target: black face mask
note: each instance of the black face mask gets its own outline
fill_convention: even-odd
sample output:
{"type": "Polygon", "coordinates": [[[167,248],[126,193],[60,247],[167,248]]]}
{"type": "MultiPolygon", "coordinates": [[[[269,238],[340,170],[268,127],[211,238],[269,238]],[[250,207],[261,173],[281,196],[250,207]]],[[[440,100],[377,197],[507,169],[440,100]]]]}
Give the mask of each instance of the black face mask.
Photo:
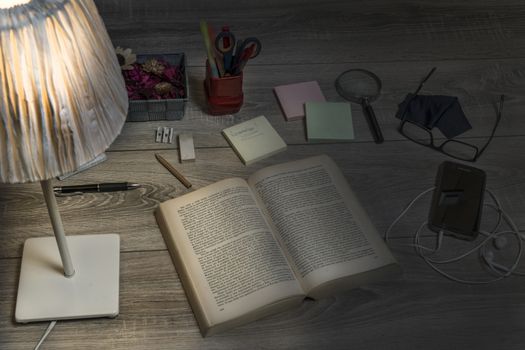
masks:
{"type": "Polygon", "coordinates": [[[423,95],[407,94],[403,102],[400,103],[396,115],[397,118],[407,120],[431,130],[436,126],[447,139],[453,138],[471,129],[472,127],[465,115],[459,103],[457,97],[436,95],[423,95]]]}

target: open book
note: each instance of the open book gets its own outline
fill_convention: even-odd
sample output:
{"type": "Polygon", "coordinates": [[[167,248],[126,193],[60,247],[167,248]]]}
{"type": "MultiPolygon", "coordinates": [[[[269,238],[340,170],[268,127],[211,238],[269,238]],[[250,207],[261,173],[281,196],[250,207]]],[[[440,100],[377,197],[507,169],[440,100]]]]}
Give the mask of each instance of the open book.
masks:
{"type": "Polygon", "coordinates": [[[226,179],[175,199],[162,203],[156,212],[157,220],[204,337],[301,303],[305,297],[318,298],[371,282],[399,269],[398,265],[369,219],[334,162],[328,156],[318,156],[268,167],[253,174],[247,181],[239,178],[226,179]]]}

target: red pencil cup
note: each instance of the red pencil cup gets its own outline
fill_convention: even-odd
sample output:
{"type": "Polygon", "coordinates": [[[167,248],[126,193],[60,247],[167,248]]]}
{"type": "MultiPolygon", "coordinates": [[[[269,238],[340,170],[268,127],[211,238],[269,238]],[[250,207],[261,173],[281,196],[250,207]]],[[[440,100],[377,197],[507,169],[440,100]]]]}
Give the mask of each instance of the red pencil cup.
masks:
{"type": "Polygon", "coordinates": [[[239,111],[243,103],[242,81],[243,77],[242,72],[238,75],[219,78],[215,78],[211,76],[211,70],[208,61],[206,61],[206,77],[204,81],[204,85],[206,96],[209,114],[214,115],[220,115],[236,113],[239,111]]]}

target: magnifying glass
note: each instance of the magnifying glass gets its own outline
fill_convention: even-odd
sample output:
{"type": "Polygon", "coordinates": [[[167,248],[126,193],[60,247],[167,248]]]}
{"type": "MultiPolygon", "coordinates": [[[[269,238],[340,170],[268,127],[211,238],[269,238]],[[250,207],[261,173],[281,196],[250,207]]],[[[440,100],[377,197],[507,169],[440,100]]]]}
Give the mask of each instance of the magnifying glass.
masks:
{"type": "Polygon", "coordinates": [[[380,95],[382,85],[380,79],[373,73],[364,69],[350,69],[339,75],[335,82],[336,91],[344,98],[350,101],[361,105],[370,130],[376,143],[382,143],[384,140],[372,106],[369,104],[377,99],[380,95]]]}

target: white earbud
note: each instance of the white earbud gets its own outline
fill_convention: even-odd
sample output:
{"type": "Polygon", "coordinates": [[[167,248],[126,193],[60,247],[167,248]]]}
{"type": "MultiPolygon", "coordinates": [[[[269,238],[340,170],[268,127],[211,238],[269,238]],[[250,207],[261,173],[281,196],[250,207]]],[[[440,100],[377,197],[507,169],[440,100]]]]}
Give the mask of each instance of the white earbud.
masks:
{"type": "Polygon", "coordinates": [[[482,255],[486,263],[489,267],[490,268],[498,273],[500,273],[500,271],[502,271],[508,274],[510,270],[509,268],[503,265],[499,264],[494,261],[494,252],[490,250],[483,252],[482,255]]]}
{"type": "Polygon", "coordinates": [[[493,245],[499,250],[504,249],[507,245],[508,241],[506,237],[502,235],[495,237],[493,241],[493,245]]]}

